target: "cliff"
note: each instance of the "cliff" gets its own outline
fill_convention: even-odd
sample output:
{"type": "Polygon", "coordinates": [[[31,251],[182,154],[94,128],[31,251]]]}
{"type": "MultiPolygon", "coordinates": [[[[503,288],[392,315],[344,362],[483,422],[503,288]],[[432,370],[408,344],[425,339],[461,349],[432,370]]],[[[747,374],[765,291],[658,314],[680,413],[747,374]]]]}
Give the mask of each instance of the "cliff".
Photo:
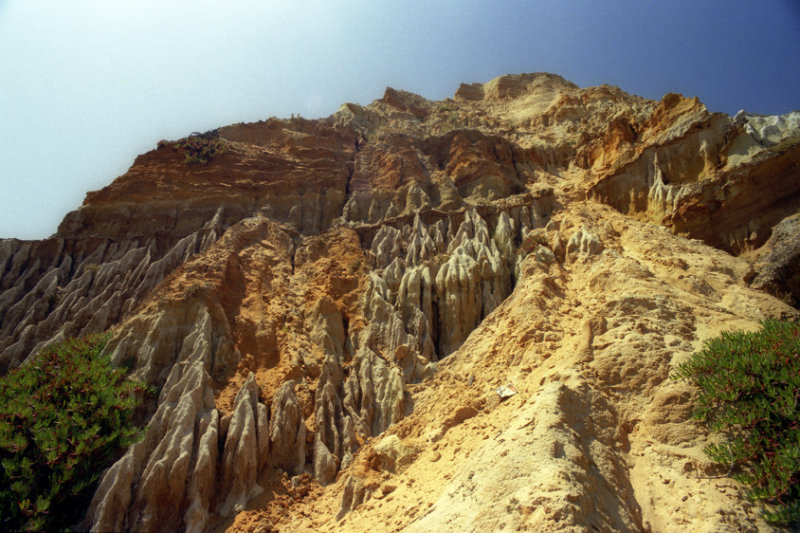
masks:
{"type": "Polygon", "coordinates": [[[0,372],[16,366],[52,340],[111,329],[113,361],[132,363],[132,375],[157,388],[159,396],[147,406],[145,436],[104,474],[83,524],[93,530],[343,530],[582,530],[664,531],[679,526],[703,531],[769,529],[733,481],[720,475],[703,453],[707,430],[689,419],[692,390],[669,378],[671,371],[709,338],[728,328],[755,328],[764,317],[798,318],[800,247],[796,220],[800,205],[800,112],[776,117],[711,113],[699,101],[670,93],[657,103],[608,86],[580,88],[554,74],[506,75],[484,84],[461,85],[452,99],[433,101],[392,88],[369,106],[346,104],[330,117],[235,124],[191,139],[224,147],[206,163],[188,164],[181,143],[162,142],[106,188],[91,193],[47,241],[0,241],[0,372]],[[500,385],[514,395],[501,399],[500,385]]]}

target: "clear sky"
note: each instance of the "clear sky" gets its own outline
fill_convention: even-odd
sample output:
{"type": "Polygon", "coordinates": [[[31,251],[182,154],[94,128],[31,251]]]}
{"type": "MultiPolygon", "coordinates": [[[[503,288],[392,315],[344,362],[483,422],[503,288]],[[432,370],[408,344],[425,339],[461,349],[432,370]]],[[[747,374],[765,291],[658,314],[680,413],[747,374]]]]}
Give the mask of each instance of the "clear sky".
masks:
{"type": "Polygon", "coordinates": [[[230,123],[299,114],[311,118],[330,115],[345,101],[364,104],[381,97],[386,86],[412,91],[435,100],[451,96],[461,82],[484,82],[503,73],[548,71],[561,75],[583,87],[606,83],[655,100],[670,91],[698,97],[712,110],[733,114],[740,108],[767,115],[800,109],[800,2],[796,0],[726,1],[680,0],[405,1],[149,0],[0,0],[0,237],[42,238],[54,233],[65,213],[80,206],[87,191],[100,188],[128,169],[136,155],[154,148],[159,138],[174,139],[230,123]]]}

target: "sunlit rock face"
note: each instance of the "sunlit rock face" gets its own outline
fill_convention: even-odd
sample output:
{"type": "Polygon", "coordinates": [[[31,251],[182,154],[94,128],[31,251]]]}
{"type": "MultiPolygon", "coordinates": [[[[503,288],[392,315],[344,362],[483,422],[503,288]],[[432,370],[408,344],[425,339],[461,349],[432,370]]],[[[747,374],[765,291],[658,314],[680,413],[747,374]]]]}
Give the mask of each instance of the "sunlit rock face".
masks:
{"type": "Polygon", "coordinates": [[[199,531],[217,528],[311,530],[442,529],[605,529],[662,531],[680,525],[709,530],[764,528],[756,512],[703,459],[703,429],[688,423],[690,390],[668,379],[673,367],[716,331],[755,326],[764,316],[798,316],[790,305],[800,302],[797,215],[800,204],[800,113],[772,117],[711,113],[699,101],[670,93],[657,103],[606,85],[582,89],[554,74],[506,75],[484,84],[463,84],[451,99],[436,102],[393,88],[369,106],[346,104],[325,120],[275,119],[220,128],[203,136],[226,147],[206,163],[187,164],[183,151],[169,142],[137,158],[131,168],[65,218],[54,237],[40,241],[0,240],[0,372],[17,366],[48,344],[65,337],[110,330],[112,359],[158,391],[144,405],[144,436],[104,473],[82,525],[93,530],[199,531]],[[514,394],[502,404],[495,390],[501,385],[514,394]]]}
{"type": "MultiPolygon", "coordinates": [[[[624,157],[611,158],[615,163],[599,167],[600,175],[591,191],[593,196],[625,213],[669,227],[677,233],[699,239],[736,254],[759,247],[767,240],[773,227],[782,219],[795,213],[800,206],[800,182],[797,171],[800,155],[797,112],[775,117],[762,117],[740,113],[734,118],[718,113],[710,113],[695,99],[691,100],[672,94],[664,97],[649,120],[626,136],[629,140],[611,148],[625,153],[624,157]]],[[[607,159],[609,154],[602,154],[599,159],[607,159]]]]}

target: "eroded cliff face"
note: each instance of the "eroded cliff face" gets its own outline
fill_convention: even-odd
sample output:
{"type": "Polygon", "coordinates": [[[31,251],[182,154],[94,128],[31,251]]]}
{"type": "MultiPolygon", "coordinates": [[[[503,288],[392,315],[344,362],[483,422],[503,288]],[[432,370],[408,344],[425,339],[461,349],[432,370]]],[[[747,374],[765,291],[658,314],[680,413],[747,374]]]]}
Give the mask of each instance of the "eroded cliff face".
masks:
{"type": "Polygon", "coordinates": [[[797,215],[800,199],[800,134],[797,114],[774,117],[711,114],[696,100],[670,94],[655,103],[607,86],[582,89],[552,74],[524,74],[459,87],[454,98],[436,102],[392,88],[369,106],[346,104],[325,120],[290,119],[226,126],[215,134],[229,149],[206,164],[191,165],[168,143],[138,158],[130,170],[66,217],[54,238],[33,242],[0,242],[0,370],[5,371],[56,338],[112,329],[112,357],[160,391],[147,405],[145,436],[103,475],[83,525],[93,530],[198,531],[226,527],[262,530],[586,530],[665,530],[679,525],[708,531],[768,528],[730,480],[719,477],[701,451],[708,435],[689,419],[691,389],[668,378],[673,367],[724,328],[754,328],[764,316],[798,317],[798,257],[797,215]],[[517,391],[503,402],[495,391],[502,384],[517,391]]]}

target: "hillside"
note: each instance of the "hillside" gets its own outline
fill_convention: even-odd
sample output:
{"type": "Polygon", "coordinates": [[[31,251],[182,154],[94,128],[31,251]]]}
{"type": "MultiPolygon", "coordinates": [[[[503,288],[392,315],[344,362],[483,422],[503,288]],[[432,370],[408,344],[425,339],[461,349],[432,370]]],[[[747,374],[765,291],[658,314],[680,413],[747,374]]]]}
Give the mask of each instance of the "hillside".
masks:
{"type": "Polygon", "coordinates": [[[97,531],[399,531],[666,531],[678,527],[700,531],[770,530],[737,485],[704,456],[707,431],[690,419],[692,389],[668,377],[705,340],[727,329],[753,329],[766,317],[800,318],[800,131],[800,112],[774,117],[711,113],[697,100],[670,93],[656,103],[608,86],[581,88],[551,73],[504,75],[486,83],[459,86],[453,98],[435,102],[393,88],[368,106],[348,104],[319,121],[296,118],[226,126],[181,142],[162,142],[65,218],[54,237],[40,241],[0,240],[0,372],[6,372],[55,339],[109,330],[114,362],[132,362],[132,375],[159,390],[147,408],[145,436],[105,473],[83,524],[97,531]],[[187,163],[188,143],[220,149],[205,163],[187,163]],[[501,399],[498,386],[515,394],[501,399]]]}

